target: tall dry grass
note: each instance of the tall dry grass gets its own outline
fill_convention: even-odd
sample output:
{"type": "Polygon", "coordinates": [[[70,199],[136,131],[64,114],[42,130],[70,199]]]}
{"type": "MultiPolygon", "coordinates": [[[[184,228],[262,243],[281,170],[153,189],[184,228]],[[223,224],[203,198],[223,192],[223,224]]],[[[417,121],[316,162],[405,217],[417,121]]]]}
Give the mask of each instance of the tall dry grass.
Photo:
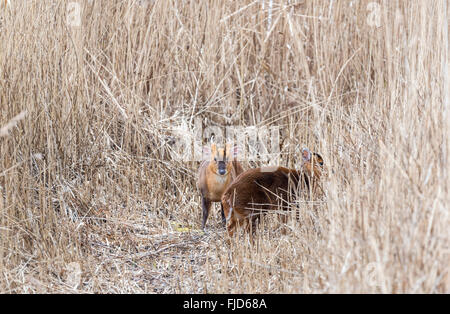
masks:
{"type": "MultiPolygon", "coordinates": [[[[448,1],[274,1],[271,8],[263,1],[81,1],[80,24],[75,27],[77,10],[65,1],[14,1],[0,13],[0,126],[4,135],[0,140],[0,291],[4,293],[56,292],[259,293],[413,293],[450,293],[449,265],[449,92],[448,1]],[[254,244],[250,245],[243,234],[227,246],[217,207],[205,234],[199,231],[201,208],[194,182],[197,164],[170,157],[169,129],[182,124],[191,129],[195,118],[201,118],[203,125],[280,127],[283,166],[298,167],[300,147],[306,145],[321,153],[330,171],[324,185],[326,196],[314,206],[306,200],[298,204],[299,219],[288,219],[286,235],[280,232],[280,223],[274,215],[264,217],[254,244]]],[[[247,167],[259,164],[243,161],[247,167]]]]}

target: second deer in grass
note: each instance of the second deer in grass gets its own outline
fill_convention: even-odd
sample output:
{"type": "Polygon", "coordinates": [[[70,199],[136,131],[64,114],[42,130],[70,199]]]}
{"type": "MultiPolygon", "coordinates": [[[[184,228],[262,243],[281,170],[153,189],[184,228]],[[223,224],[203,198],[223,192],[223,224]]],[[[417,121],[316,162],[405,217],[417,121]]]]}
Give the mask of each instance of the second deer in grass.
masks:
{"type": "Polygon", "coordinates": [[[227,229],[230,236],[232,236],[237,224],[241,224],[246,223],[248,228],[255,230],[256,219],[263,213],[285,207],[289,202],[289,198],[292,194],[295,198],[295,192],[299,189],[306,191],[310,191],[314,193],[318,185],[318,180],[322,174],[323,170],[323,159],[319,154],[310,152],[308,148],[304,148],[302,152],[302,158],[303,162],[301,170],[290,169],[282,167],[269,167],[252,169],[248,170],[237,177],[224,193],[222,200],[222,204],[227,222],[227,229]]]}
{"type": "MultiPolygon", "coordinates": [[[[213,143],[209,149],[205,149],[210,158],[202,162],[198,171],[197,188],[201,191],[203,216],[202,223],[202,228],[204,230],[212,202],[220,202],[224,191],[239,174],[243,172],[243,169],[239,162],[235,159],[237,156],[238,148],[227,143],[224,148],[217,148],[216,144],[213,143]]],[[[224,225],[226,221],[224,214],[223,207],[221,204],[221,209],[222,221],[224,225]]]]}

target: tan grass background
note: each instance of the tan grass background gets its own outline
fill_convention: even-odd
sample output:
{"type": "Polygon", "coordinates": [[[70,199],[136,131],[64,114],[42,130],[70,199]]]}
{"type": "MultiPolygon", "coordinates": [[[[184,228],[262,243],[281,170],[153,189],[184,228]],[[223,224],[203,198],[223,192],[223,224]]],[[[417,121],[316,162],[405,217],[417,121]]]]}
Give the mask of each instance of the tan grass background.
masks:
{"type": "MultiPolygon", "coordinates": [[[[73,1],[80,4],[80,25],[76,26],[76,12],[67,1],[17,1],[0,10],[0,291],[4,293],[56,292],[61,293],[156,293],[450,293],[449,260],[449,85],[448,1],[297,1],[275,0],[269,13],[268,1],[160,1],[73,1]],[[227,246],[217,207],[210,216],[206,235],[199,231],[201,212],[199,195],[195,188],[196,163],[170,157],[169,129],[184,123],[190,127],[197,117],[206,125],[277,126],[281,127],[283,166],[299,167],[299,153],[304,144],[321,153],[331,173],[324,183],[326,195],[315,207],[309,202],[298,203],[299,219],[288,219],[286,234],[282,234],[276,215],[266,215],[253,246],[243,236],[227,246]]],[[[243,162],[247,168],[259,164],[243,162]]]]}

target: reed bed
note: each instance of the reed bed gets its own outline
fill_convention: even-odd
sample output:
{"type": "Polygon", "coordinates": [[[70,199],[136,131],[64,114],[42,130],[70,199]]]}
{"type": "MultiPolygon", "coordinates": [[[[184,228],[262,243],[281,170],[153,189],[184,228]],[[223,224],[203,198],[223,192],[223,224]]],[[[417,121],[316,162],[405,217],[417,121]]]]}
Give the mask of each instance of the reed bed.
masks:
{"type": "MultiPolygon", "coordinates": [[[[14,1],[0,11],[0,292],[6,293],[450,293],[449,260],[449,87],[448,4],[446,0],[417,1],[193,1],[159,0],[149,1],[14,1]],[[201,231],[201,201],[194,182],[199,161],[175,154],[178,143],[193,140],[206,144],[210,134],[196,133],[201,127],[278,130],[278,165],[299,168],[301,147],[307,146],[322,155],[330,172],[323,182],[324,195],[314,200],[303,199],[291,206],[297,210],[283,227],[277,215],[266,214],[260,225],[253,245],[243,232],[227,244],[225,231],[221,226],[218,204],[212,212],[205,232],[201,231]]],[[[268,164],[262,159],[251,160],[242,155],[245,168],[268,164]]]]}

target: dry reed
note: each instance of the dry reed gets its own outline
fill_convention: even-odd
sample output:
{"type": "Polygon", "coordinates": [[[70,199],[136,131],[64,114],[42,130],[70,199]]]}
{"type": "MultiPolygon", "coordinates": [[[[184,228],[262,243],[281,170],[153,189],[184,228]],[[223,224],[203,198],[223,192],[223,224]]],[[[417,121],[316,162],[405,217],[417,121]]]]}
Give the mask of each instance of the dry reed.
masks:
{"type": "MultiPolygon", "coordinates": [[[[159,1],[73,1],[81,6],[65,1],[14,1],[0,12],[0,126],[5,137],[0,137],[0,291],[4,293],[62,292],[101,293],[147,292],[166,293],[449,293],[449,141],[448,6],[446,0],[420,1],[274,1],[270,8],[264,1],[159,1]],[[296,205],[299,217],[287,220],[287,233],[282,235],[276,215],[266,215],[253,246],[243,234],[227,246],[217,207],[213,212],[206,235],[198,230],[201,212],[200,197],[195,188],[196,162],[183,161],[170,155],[169,130],[183,124],[190,130],[198,117],[204,125],[280,127],[281,165],[298,168],[300,148],[306,145],[321,153],[330,171],[324,187],[326,196],[314,205],[305,201],[296,205]]],[[[246,162],[248,168],[262,163],[246,162]]]]}

